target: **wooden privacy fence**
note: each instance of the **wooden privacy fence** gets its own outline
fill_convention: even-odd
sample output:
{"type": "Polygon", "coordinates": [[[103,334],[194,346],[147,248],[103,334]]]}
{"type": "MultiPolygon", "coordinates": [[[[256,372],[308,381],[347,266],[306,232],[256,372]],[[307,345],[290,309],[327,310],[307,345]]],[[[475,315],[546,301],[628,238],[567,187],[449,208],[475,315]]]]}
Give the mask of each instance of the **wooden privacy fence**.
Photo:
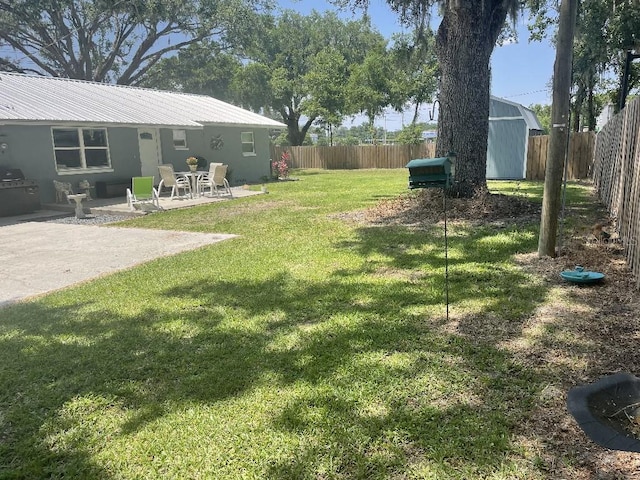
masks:
{"type": "Polygon", "coordinates": [[[283,151],[289,151],[291,155],[291,160],[288,165],[292,168],[344,169],[395,168],[404,168],[410,160],[418,158],[431,158],[435,156],[435,143],[426,143],[419,145],[375,145],[353,146],[317,146],[283,147],[272,146],[271,156],[272,160],[280,159],[283,151]]]}
{"type": "MultiPolygon", "coordinates": [[[[418,158],[433,158],[435,154],[436,143],[427,143],[419,145],[403,145],[323,146],[281,147],[271,146],[271,160],[280,159],[284,150],[291,152],[290,168],[342,169],[393,168],[403,168],[410,160],[418,158]]],[[[568,178],[572,180],[588,178],[591,172],[595,139],[595,134],[590,132],[572,134],[569,147],[568,166],[568,178]]],[[[549,136],[535,136],[529,137],[526,180],[544,180],[549,136]]]]}
{"type": "Polygon", "coordinates": [[[637,281],[637,287],[640,287],[640,150],[640,98],[630,103],[598,133],[596,142],[593,173],[594,184],[602,202],[616,219],[617,229],[624,246],[625,255],[629,265],[637,281]]]}
{"type": "MultiPolygon", "coordinates": [[[[567,166],[567,178],[570,180],[585,179],[590,177],[592,167],[595,141],[596,136],[594,132],[583,132],[579,133],[572,133],[570,137],[567,166]]],[[[528,145],[526,179],[529,180],[544,180],[545,176],[546,162],[550,136],[547,135],[529,137],[528,145]]]]}

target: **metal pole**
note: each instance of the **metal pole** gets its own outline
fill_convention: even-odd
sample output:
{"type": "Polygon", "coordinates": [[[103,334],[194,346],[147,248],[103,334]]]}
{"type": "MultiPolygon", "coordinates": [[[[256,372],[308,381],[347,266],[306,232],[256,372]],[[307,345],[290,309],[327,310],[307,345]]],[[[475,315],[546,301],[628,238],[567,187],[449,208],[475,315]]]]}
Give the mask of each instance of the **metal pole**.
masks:
{"type": "MultiPolygon", "coordinates": [[[[559,230],[558,239],[558,255],[560,255],[562,250],[563,244],[564,223],[565,219],[566,196],[568,171],[569,151],[569,147],[571,136],[571,128],[567,128],[567,138],[564,163],[563,181],[563,185],[561,203],[561,210],[559,230]]],[[[571,125],[571,109],[568,116],[568,125],[571,125]]]]}
{"type": "Polygon", "coordinates": [[[448,324],[449,318],[449,292],[448,269],[448,244],[447,221],[447,212],[446,189],[443,189],[443,198],[444,220],[444,227],[445,249],[445,286],[446,308],[446,319],[448,324]]]}

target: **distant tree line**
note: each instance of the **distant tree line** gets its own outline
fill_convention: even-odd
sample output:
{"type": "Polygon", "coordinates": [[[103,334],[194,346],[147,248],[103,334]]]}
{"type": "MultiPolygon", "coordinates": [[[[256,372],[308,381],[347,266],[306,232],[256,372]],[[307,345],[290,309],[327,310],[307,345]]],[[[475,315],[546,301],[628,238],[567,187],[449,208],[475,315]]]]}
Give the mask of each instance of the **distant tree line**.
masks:
{"type": "MultiPolygon", "coordinates": [[[[419,144],[425,142],[424,131],[437,131],[437,125],[422,122],[405,125],[399,131],[385,131],[384,127],[376,126],[373,130],[367,121],[359,125],[350,127],[340,126],[332,129],[331,134],[326,127],[318,126],[312,127],[301,145],[329,146],[334,145],[363,145],[379,143],[396,144],[419,144]]],[[[290,146],[286,132],[273,137],[274,144],[281,146],[290,146]]]]}

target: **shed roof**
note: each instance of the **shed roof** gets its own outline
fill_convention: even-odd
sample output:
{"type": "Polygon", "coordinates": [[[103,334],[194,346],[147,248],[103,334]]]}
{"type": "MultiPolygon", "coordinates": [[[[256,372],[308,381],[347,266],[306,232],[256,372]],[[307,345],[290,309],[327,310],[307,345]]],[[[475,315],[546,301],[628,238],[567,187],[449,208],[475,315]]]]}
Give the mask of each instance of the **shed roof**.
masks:
{"type": "Polygon", "coordinates": [[[531,110],[523,105],[500,98],[499,97],[491,96],[489,120],[512,119],[522,118],[526,123],[528,129],[539,130],[543,130],[543,129],[535,113],[531,110]]]}
{"type": "Polygon", "coordinates": [[[79,123],[182,127],[202,128],[205,124],[218,124],[272,128],[285,128],[282,123],[208,96],[173,92],[61,78],[7,73],[0,73],[0,124],[33,123],[79,123]]]}

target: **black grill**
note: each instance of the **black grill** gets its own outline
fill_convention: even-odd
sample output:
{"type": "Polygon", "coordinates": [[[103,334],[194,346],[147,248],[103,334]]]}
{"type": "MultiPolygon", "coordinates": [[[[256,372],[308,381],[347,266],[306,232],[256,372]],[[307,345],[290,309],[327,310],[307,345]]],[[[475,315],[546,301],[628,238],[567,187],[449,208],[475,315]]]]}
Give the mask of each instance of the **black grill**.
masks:
{"type": "Polygon", "coordinates": [[[40,208],[40,202],[39,187],[36,181],[32,180],[26,179],[20,169],[4,168],[0,168],[0,217],[25,214],[34,212],[40,208]]]}

